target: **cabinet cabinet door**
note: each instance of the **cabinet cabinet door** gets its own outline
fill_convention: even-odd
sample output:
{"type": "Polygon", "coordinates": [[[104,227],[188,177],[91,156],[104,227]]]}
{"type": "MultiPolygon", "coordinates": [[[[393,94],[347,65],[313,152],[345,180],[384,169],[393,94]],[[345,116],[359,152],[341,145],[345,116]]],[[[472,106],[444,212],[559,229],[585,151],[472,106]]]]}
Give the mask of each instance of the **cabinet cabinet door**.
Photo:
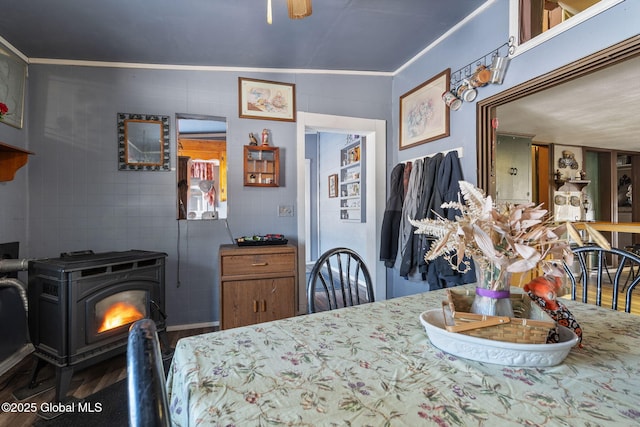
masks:
{"type": "Polygon", "coordinates": [[[293,300],[295,279],[292,277],[229,281],[223,283],[222,299],[225,306],[223,312],[223,324],[226,329],[295,316],[293,300]]]}
{"type": "Polygon", "coordinates": [[[513,203],[525,203],[531,201],[532,182],[531,162],[531,137],[525,137],[506,135],[498,135],[497,139],[496,160],[496,201],[502,203],[506,202],[513,203]]]}
{"type": "Polygon", "coordinates": [[[260,299],[258,317],[258,322],[264,322],[295,316],[293,299],[294,291],[294,277],[285,277],[283,278],[257,280],[260,284],[260,299]]]}
{"type": "Polygon", "coordinates": [[[261,282],[254,280],[242,280],[238,281],[227,281],[222,284],[222,299],[224,306],[222,323],[225,329],[230,328],[257,323],[258,319],[260,292],[261,282]]]}

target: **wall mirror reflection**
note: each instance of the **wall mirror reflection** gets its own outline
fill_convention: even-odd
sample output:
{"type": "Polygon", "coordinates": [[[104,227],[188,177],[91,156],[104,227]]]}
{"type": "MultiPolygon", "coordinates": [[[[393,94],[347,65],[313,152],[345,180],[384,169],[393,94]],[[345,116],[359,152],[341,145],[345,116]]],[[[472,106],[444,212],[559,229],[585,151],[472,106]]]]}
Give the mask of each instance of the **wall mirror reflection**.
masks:
{"type": "Polygon", "coordinates": [[[157,170],[170,171],[170,162],[169,117],[165,116],[123,113],[118,113],[119,170],[143,170],[152,171],[157,170]]]}
{"type": "MultiPolygon", "coordinates": [[[[637,71],[640,66],[640,35],[624,41],[479,102],[479,167],[478,182],[489,194],[507,201],[513,197],[506,196],[506,190],[516,181],[527,186],[511,192],[534,203],[542,203],[558,218],[558,211],[565,208],[554,198],[557,192],[577,192],[578,203],[571,206],[581,208],[571,215],[576,220],[612,222],[638,222],[640,217],[640,149],[637,142],[640,131],[640,123],[632,112],[640,109],[640,84],[637,71]],[[505,157],[511,162],[502,167],[500,157],[505,157]],[[515,143],[526,138],[528,145],[515,143]],[[521,157],[524,162],[522,166],[515,163],[521,157]]],[[[626,247],[640,238],[620,231],[606,236],[614,247],[626,247]]],[[[570,201],[561,197],[559,201],[570,201]]]]}
{"type": "Polygon", "coordinates": [[[222,117],[177,113],[176,117],[177,129],[177,153],[178,159],[177,186],[178,206],[177,219],[196,220],[213,220],[227,217],[227,161],[226,148],[227,126],[226,118],[222,117]]]}

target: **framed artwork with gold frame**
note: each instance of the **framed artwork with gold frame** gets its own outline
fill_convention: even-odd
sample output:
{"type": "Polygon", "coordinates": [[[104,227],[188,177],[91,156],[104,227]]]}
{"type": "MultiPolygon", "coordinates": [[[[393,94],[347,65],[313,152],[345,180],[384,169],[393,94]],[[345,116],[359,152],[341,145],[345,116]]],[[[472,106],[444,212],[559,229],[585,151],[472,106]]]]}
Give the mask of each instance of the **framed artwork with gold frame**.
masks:
{"type": "Polygon", "coordinates": [[[238,77],[239,97],[239,118],[245,118],[296,122],[295,84],[238,77]]]}
{"type": "Polygon", "coordinates": [[[333,174],[328,176],[328,190],[329,198],[334,198],[338,196],[338,176],[337,174],[333,174]]]}
{"type": "Polygon", "coordinates": [[[446,69],[400,97],[399,149],[402,150],[449,136],[450,131],[449,124],[449,108],[442,99],[443,93],[450,89],[450,69],[446,69]]]}

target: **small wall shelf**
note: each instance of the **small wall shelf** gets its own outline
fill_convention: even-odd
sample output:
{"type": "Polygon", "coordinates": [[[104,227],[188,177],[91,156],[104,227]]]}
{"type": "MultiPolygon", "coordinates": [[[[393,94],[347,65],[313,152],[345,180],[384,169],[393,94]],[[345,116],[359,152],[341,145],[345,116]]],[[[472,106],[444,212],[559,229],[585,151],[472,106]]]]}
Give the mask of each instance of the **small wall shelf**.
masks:
{"type": "Polygon", "coordinates": [[[559,179],[555,179],[554,181],[556,189],[556,191],[558,191],[560,187],[561,187],[566,184],[573,185],[576,189],[576,191],[580,191],[592,181],[588,180],[575,180],[559,179]]]}
{"type": "Polygon", "coordinates": [[[33,152],[16,147],[0,142],[0,182],[10,181],[14,179],[16,171],[27,163],[28,159],[28,155],[34,154],[33,152]]]}
{"type": "Polygon", "coordinates": [[[244,145],[244,186],[275,187],[279,187],[279,175],[280,171],[279,160],[279,148],[270,146],[260,146],[244,145]]]}
{"type": "Polygon", "coordinates": [[[364,189],[364,176],[365,172],[364,163],[364,155],[363,138],[357,136],[353,136],[353,140],[348,143],[341,151],[340,184],[339,188],[340,204],[340,219],[347,221],[360,222],[365,222],[365,198],[363,197],[364,189]]]}

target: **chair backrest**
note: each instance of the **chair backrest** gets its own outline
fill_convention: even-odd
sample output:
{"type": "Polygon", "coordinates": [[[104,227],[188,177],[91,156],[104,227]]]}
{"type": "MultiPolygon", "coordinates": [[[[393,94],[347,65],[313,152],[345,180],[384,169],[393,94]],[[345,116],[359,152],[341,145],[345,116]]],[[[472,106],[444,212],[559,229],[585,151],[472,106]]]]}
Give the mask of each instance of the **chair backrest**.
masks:
{"type": "Polygon", "coordinates": [[[127,372],[129,412],[129,426],[133,427],[152,426],[171,426],[164,371],[159,341],[154,321],[150,319],[142,319],[132,324],[129,331],[127,353],[127,372]]]}
{"type": "Polygon", "coordinates": [[[364,262],[358,253],[350,249],[341,247],[328,250],[322,254],[315,264],[310,274],[307,286],[308,314],[316,312],[357,305],[374,301],[373,286],[370,274],[364,262]]]}
{"type": "Polygon", "coordinates": [[[600,307],[603,301],[611,300],[610,307],[614,310],[618,309],[619,294],[624,295],[625,312],[631,312],[633,291],[640,281],[640,257],[631,252],[615,248],[606,249],[593,245],[573,248],[574,260],[572,265],[564,265],[571,287],[571,299],[576,300],[579,296],[584,303],[594,303],[600,307]]]}

